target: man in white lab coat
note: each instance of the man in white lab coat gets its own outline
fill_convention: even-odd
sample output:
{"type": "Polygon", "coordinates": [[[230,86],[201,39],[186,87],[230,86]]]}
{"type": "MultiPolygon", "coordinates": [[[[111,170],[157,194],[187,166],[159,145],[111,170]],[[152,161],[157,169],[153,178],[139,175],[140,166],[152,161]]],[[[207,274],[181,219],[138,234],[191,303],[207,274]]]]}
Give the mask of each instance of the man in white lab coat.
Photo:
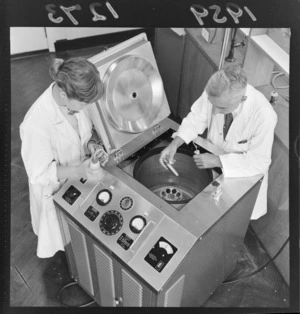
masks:
{"type": "Polygon", "coordinates": [[[209,80],[203,93],[192,106],[189,114],[183,120],[171,143],[161,152],[160,163],[165,167],[165,161],[174,162],[174,156],[178,147],[184,143],[188,144],[207,129],[207,140],[221,148],[226,153],[219,156],[207,153],[193,156],[198,169],[221,167],[225,177],[245,177],[263,173],[264,177],[252,214],[251,219],[258,219],[267,212],[267,197],[268,171],[271,161],[271,154],[274,137],[274,131],[277,121],[277,115],[264,95],[247,83],[247,78],[245,72],[240,65],[231,65],[214,73],[209,80]]]}
{"type": "MultiPolygon", "coordinates": [[[[20,127],[20,134],[22,142],[21,154],[29,180],[30,209],[33,231],[38,237],[37,256],[43,258],[50,257],[60,250],[64,250],[63,242],[53,201],[53,196],[68,178],[93,178],[97,179],[100,175],[99,171],[92,171],[89,166],[90,159],[84,159],[88,153],[93,153],[97,148],[94,139],[91,120],[85,108],[91,103],[102,96],[103,86],[97,68],[87,60],[80,58],[72,58],[65,61],[61,59],[54,59],[50,66],[50,74],[54,81],[36,101],[28,111],[20,127]]],[[[105,160],[100,160],[104,165],[105,160]]]]}

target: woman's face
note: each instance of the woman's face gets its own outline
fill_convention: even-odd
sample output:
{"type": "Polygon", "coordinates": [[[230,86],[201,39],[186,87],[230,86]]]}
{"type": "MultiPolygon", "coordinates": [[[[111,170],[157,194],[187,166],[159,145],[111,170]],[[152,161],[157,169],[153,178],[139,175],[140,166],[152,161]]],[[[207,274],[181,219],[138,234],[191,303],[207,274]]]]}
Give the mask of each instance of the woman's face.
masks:
{"type": "Polygon", "coordinates": [[[70,110],[74,112],[72,113],[76,113],[86,108],[90,105],[84,102],[73,99],[67,98],[66,101],[66,107],[70,110]]]}

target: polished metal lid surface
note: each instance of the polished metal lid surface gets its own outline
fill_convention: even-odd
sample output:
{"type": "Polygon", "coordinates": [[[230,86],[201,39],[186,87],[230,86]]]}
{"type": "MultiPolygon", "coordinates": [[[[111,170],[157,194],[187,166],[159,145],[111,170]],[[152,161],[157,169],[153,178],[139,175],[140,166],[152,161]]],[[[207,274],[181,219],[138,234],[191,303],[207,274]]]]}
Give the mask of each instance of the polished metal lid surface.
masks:
{"type": "Polygon", "coordinates": [[[106,117],[110,124],[119,131],[133,133],[139,133],[149,128],[155,120],[163,104],[164,94],[163,84],[159,73],[153,65],[145,59],[137,56],[126,56],[118,59],[110,65],[103,79],[105,90],[104,100],[102,103],[106,117]]]}

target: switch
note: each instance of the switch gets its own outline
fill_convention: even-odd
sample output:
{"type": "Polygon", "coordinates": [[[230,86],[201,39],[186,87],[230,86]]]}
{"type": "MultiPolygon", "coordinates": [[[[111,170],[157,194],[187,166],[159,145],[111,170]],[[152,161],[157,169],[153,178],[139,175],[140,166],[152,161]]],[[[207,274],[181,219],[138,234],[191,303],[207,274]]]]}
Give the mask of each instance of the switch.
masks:
{"type": "Polygon", "coordinates": [[[213,192],[211,194],[217,202],[218,200],[219,202],[219,199],[223,192],[221,185],[217,181],[213,181],[212,184],[213,188],[213,192]]]}

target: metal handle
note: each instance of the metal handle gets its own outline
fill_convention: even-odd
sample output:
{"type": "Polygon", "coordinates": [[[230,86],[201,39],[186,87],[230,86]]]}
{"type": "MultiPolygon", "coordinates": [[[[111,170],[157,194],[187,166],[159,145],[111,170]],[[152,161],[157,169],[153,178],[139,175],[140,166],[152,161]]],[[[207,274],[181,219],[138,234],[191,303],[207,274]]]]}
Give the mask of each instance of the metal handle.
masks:
{"type": "Polygon", "coordinates": [[[226,28],[225,31],[225,32],[222,45],[221,58],[220,56],[219,70],[223,67],[225,58],[225,54],[227,50],[228,43],[230,31],[230,28],[226,28]]]}

